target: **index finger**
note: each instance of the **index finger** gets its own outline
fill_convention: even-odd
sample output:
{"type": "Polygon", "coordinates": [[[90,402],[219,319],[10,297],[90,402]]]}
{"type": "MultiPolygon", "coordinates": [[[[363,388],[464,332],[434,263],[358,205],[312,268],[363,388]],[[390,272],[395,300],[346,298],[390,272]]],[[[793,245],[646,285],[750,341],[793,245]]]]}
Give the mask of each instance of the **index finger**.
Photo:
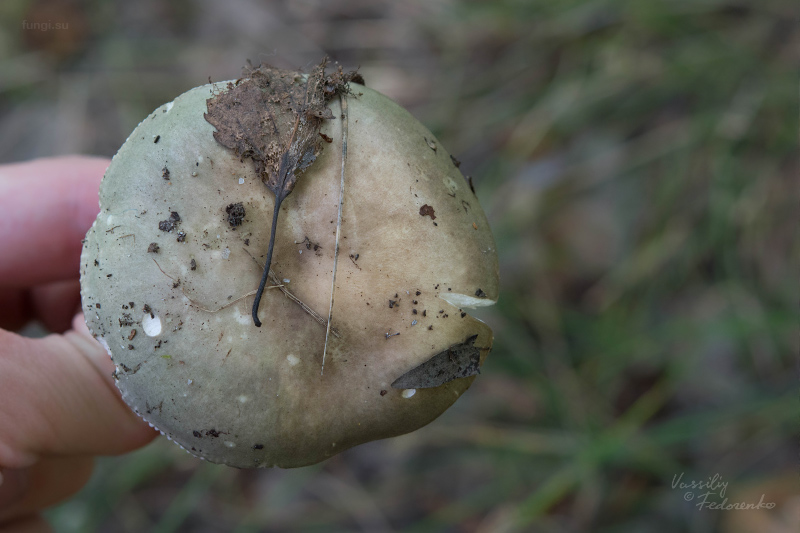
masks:
{"type": "Polygon", "coordinates": [[[0,404],[0,467],[23,468],[33,465],[40,457],[80,455],[107,455],[123,453],[144,445],[158,434],[125,405],[111,378],[114,365],[101,345],[90,336],[83,325],[83,316],[78,316],[73,324],[84,332],[71,331],[64,335],[51,335],[38,339],[25,338],[0,330],[0,388],[3,400],[0,404]]]}
{"type": "Polygon", "coordinates": [[[52,282],[78,278],[82,239],[99,211],[98,190],[103,174],[109,163],[108,159],[80,156],[66,156],[0,166],[0,243],[4,252],[0,255],[0,286],[11,288],[24,288],[52,282]]]}

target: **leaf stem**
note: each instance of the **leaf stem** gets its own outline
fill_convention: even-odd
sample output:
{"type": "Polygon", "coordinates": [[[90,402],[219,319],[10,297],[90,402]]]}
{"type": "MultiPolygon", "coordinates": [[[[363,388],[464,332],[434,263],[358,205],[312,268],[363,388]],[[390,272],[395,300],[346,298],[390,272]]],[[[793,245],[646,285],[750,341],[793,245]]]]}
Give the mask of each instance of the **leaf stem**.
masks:
{"type": "Polygon", "coordinates": [[[271,262],[273,254],[274,244],[276,233],[277,221],[280,207],[285,195],[281,194],[276,194],[275,201],[270,238],[265,266],[259,286],[257,290],[252,310],[252,317],[256,327],[261,327],[262,324],[258,317],[258,311],[260,302],[269,274],[271,262]]]}

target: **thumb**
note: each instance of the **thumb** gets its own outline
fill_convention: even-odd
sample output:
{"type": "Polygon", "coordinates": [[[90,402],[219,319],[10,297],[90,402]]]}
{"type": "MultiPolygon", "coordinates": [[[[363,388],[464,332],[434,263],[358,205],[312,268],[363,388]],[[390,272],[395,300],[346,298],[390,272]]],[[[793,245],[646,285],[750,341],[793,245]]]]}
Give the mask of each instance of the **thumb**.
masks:
{"type": "Polygon", "coordinates": [[[143,446],[158,434],[131,411],[122,401],[111,376],[114,367],[107,353],[89,334],[80,315],[73,322],[74,329],[63,335],[51,335],[41,339],[29,339],[0,329],[0,465],[9,468],[30,467],[40,456],[57,455],[103,455],[124,453],[143,446]]]}

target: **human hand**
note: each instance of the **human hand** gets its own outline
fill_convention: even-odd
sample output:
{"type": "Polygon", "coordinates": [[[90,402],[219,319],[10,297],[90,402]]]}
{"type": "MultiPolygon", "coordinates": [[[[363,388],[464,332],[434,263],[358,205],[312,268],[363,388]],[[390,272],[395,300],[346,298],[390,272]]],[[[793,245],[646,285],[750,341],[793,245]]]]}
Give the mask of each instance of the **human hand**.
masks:
{"type": "Polygon", "coordinates": [[[111,377],[114,367],[107,353],[90,335],[79,312],[79,264],[82,240],[98,211],[98,186],[109,160],[85,157],[61,157],[0,166],[0,531],[49,531],[49,527],[37,513],[45,508],[69,497],[89,480],[95,455],[111,455],[129,452],[150,442],[158,434],[124,405],[111,377]],[[55,333],[40,339],[24,338],[13,332],[35,318],[55,333]]]}

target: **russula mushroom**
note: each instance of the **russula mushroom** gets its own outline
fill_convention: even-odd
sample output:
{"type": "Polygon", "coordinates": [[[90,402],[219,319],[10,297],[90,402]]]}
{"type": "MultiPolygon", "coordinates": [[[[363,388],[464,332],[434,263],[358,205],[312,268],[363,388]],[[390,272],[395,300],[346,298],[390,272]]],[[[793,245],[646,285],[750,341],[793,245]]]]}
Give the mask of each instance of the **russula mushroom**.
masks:
{"type": "Polygon", "coordinates": [[[141,122],[113,159],[100,186],[100,213],[84,241],[81,276],[83,308],[89,328],[116,364],[115,379],[125,401],[148,422],[195,456],[237,467],[296,467],[316,463],[357,444],[410,432],[437,418],[470,386],[492,345],[492,330],[465,312],[471,307],[494,304],[498,294],[498,262],[493,238],[480,204],[451,157],[425,127],[390,99],[360,84],[360,76],[323,73],[324,63],[308,76],[261,66],[237,81],[198,86],[159,108],[141,122]],[[283,170],[262,153],[272,145],[279,157],[290,144],[269,138],[280,106],[317,129],[284,176],[296,182],[273,217],[276,198],[269,181],[283,170]],[[246,105],[265,131],[232,133],[250,136],[252,151],[224,145],[225,125],[214,121],[214,106],[221,103],[225,94],[230,108],[246,105]],[[255,327],[252,310],[274,226],[274,251],[258,313],[263,326],[255,327]],[[322,81],[325,101],[312,109],[300,96],[322,81]],[[248,101],[236,91],[250,88],[266,95],[263,101],[248,101]]]}

